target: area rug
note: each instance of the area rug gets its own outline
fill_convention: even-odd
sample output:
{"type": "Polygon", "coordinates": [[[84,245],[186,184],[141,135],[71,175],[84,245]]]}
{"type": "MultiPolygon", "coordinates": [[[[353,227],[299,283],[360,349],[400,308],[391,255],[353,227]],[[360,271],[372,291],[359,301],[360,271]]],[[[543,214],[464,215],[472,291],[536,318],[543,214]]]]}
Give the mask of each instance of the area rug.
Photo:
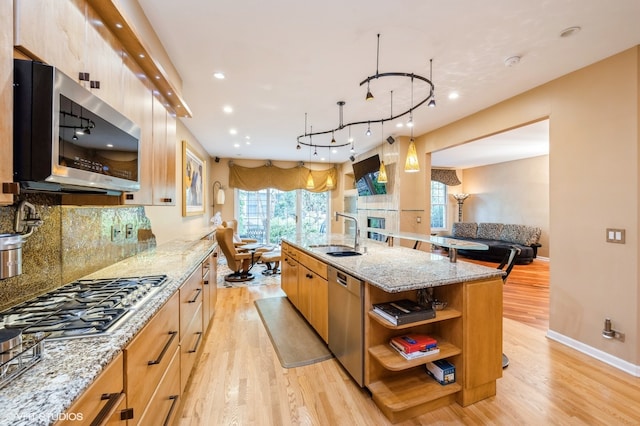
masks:
{"type": "Polygon", "coordinates": [[[279,285],[281,281],[280,274],[266,275],[261,273],[267,269],[265,265],[261,264],[257,264],[252,267],[250,272],[253,274],[254,278],[253,280],[241,282],[228,282],[224,280],[225,276],[233,272],[227,265],[226,260],[224,256],[218,256],[217,277],[217,286],[221,288],[231,288],[252,286],[256,286],[277,284],[279,285]]]}
{"type": "Polygon", "coordinates": [[[260,299],[254,302],[281,364],[285,368],[300,367],[329,359],[333,357],[326,344],[315,332],[285,296],[260,299]]]}

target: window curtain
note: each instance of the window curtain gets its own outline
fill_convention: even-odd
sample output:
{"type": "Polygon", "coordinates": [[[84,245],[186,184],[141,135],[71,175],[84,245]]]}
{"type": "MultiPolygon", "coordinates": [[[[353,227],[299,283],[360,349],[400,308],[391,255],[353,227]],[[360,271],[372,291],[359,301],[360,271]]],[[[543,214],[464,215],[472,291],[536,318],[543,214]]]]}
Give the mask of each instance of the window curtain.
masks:
{"type": "Polygon", "coordinates": [[[328,191],[337,187],[337,169],[334,167],[324,170],[311,170],[303,166],[299,166],[287,169],[278,167],[273,165],[266,165],[252,168],[239,166],[232,163],[229,166],[229,186],[240,189],[250,191],[256,191],[268,188],[274,188],[283,191],[289,191],[297,189],[305,189],[311,192],[323,192],[328,191]],[[313,189],[307,188],[307,181],[310,172],[315,185],[313,189]],[[326,184],[330,176],[334,185],[330,187],[326,184]]]}
{"type": "Polygon", "coordinates": [[[455,170],[445,169],[431,169],[431,180],[439,182],[444,184],[448,186],[456,186],[461,184],[458,178],[455,170]]]}

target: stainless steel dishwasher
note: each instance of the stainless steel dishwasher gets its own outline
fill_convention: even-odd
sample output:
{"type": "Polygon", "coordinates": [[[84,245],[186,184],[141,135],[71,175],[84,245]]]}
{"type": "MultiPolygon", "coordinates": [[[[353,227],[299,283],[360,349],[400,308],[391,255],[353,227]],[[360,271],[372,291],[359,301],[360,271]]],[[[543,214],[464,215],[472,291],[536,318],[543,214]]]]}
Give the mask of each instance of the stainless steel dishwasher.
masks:
{"type": "Polygon", "coordinates": [[[363,297],[363,285],[362,281],[334,268],[329,265],[328,269],[329,333],[329,348],[343,366],[360,386],[364,386],[364,320],[363,297]]]}

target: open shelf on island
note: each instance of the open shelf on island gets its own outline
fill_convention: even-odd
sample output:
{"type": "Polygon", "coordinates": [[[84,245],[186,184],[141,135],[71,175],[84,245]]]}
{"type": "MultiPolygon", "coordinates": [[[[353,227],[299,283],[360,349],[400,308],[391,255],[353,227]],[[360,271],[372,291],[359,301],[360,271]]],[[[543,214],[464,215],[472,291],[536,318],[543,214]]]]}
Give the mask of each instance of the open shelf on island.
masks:
{"type": "Polygon", "coordinates": [[[461,317],[463,315],[460,311],[450,308],[445,308],[444,310],[440,310],[436,311],[436,317],[431,319],[413,322],[405,324],[399,325],[395,325],[385,319],[371,310],[368,312],[369,316],[382,325],[387,328],[400,330],[401,329],[405,329],[425,324],[433,323],[450,319],[461,317]]]}
{"type": "Polygon", "coordinates": [[[388,344],[377,345],[368,349],[369,353],[386,369],[392,371],[401,371],[440,359],[443,359],[457,355],[461,353],[461,349],[450,343],[438,340],[439,352],[434,354],[410,360],[406,359],[388,344]]]}
{"type": "Polygon", "coordinates": [[[367,385],[375,402],[390,420],[394,423],[413,417],[418,413],[424,412],[425,408],[433,409],[454,403],[456,394],[463,388],[457,382],[445,385],[440,384],[427,374],[425,370],[421,371],[413,369],[406,372],[383,378],[367,385]]]}

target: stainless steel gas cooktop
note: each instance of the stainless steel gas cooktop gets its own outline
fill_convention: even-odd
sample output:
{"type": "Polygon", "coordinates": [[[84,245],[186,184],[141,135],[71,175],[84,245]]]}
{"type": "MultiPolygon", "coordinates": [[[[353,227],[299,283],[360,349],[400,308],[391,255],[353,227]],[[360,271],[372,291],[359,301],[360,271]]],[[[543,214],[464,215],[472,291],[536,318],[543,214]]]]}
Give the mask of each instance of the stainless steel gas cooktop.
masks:
{"type": "Polygon", "coordinates": [[[168,279],[166,275],[86,280],[78,280],[46,294],[30,300],[0,313],[0,328],[11,329],[20,329],[24,333],[36,333],[43,332],[48,334],[48,339],[92,336],[104,334],[114,329],[119,322],[145,300],[161,289],[168,279]]]}

